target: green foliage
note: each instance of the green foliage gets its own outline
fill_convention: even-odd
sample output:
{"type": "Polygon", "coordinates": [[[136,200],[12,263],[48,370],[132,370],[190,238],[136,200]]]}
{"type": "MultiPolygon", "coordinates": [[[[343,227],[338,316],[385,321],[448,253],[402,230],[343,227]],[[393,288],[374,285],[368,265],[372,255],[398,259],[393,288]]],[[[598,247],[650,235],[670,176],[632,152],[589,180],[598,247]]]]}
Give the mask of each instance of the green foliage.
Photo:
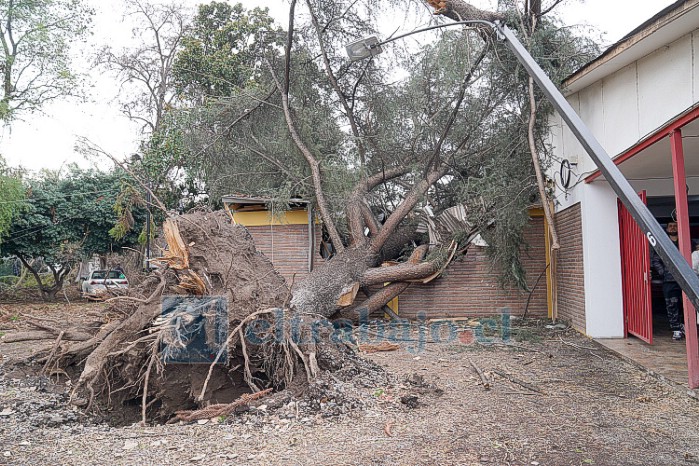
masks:
{"type": "Polygon", "coordinates": [[[261,71],[260,57],[271,44],[280,45],[281,29],[274,25],[267,8],[255,8],[247,12],[241,3],[233,4],[215,1],[208,4],[200,5],[190,31],[182,40],[182,47],[175,62],[174,71],[178,91],[192,98],[209,97],[225,97],[233,95],[239,89],[253,85],[260,79],[261,71]]]}
{"type": "MultiPolygon", "coordinates": [[[[105,173],[92,170],[82,170],[72,165],[66,174],[45,171],[39,178],[25,180],[29,187],[27,197],[27,208],[13,223],[8,235],[2,245],[1,255],[16,255],[28,260],[32,258],[42,258],[46,264],[52,264],[67,268],[76,261],[93,255],[118,251],[121,246],[135,245],[140,228],[130,231],[117,240],[108,233],[119,220],[114,208],[121,188],[123,174],[118,172],[105,173]]],[[[145,215],[144,209],[132,204],[131,208],[135,226],[142,224],[145,215]]]]}
{"type": "MultiPolygon", "coordinates": [[[[139,245],[145,245],[148,239],[147,232],[147,222],[144,222],[143,228],[142,228],[137,240],[139,245]]],[[[156,225],[151,216],[150,235],[150,241],[152,241],[156,238],[157,229],[156,225]]]]}
{"type": "Polygon", "coordinates": [[[116,222],[113,227],[109,230],[109,235],[114,239],[118,241],[122,240],[135,226],[134,212],[134,208],[139,207],[144,207],[145,203],[139,191],[132,185],[122,180],[122,187],[116,198],[113,208],[117,218],[116,222]]]}
{"type": "Polygon", "coordinates": [[[77,96],[76,89],[79,82],[78,76],[72,70],[69,44],[82,38],[87,34],[91,16],[93,12],[85,6],[82,0],[23,0],[7,1],[0,1],[0,23],[4,25],[0,33],[0,61],[3,65],[0,69],[0,75],[3,84],[0,88],[0,119],[8,121],[21,112],[38,110],[46,102],[61,96],[77,96]]]}
{"type": "Polygon", "coordinates": [[[25,197],[25,189],[19,175],[11,172],[11,170],[7,169],[4,164],[4,160],[0,156],[0,245],[2,245],[3,237],[7,235],[14,219],[26,208],[25,197]]]}
{"type": "MultiPolygon", "coordinates": [[[[504,45],[472,30],[446,29],[385,45],[385,53],[366,62],[347,62],[344,45],[377,32],[377,23],[385,21],[399,2],[332,0],[298,6],[289,65],[289,102],[291,119],[300,136],[320,166],[322,187],[335,221],[342,230],[348,196],[363,175],[381,173],[396,167],[409,169],[399,182],[387,180],[365,198],[373,212],[391,215],[409,192],[435,165],[448,166],[448,175],[432,186],[407,220],[416,221],[422,214],[418,208],[429,202],[436,213],[460,203],[466,205],[470,222],[483,232],[494,266],[503,273],[503,283],[528,288],[519,253],[526,251],[523,230],[528,223],[528,207],[539,203],[527,136],[529,110],[527,73],[504,45]],[[332,69],[333,77],[328,76],[326,65],[332,69]]],[[[189,177],[199,181],[211,201],[231,192],[269,197],[276,209],[291,197],[316,198],[308,164],[290,136],[277,83],[284,83],[286,61],[277,47],[258,47],[257,36],[249,32],[243,9],[214,3],[201,11],[178,59],[178,87],[191,98],[192,108],[178,110],[170,123],[178,127],[178,142],[187,149],[183,162],[189,177]],[[230,40],[240,34],[255,39],[250,49],[260,55],[254,60],[234,55],[230,40]]],[[[543,17],[533,34],[520,21],[512,1],[507,22],[517,29],[545,71],[558,82],[598,53],[592,41],[578,37],[557,22],[543,17]]],[[[551,163],[548,148],[543,141],[550,109],[537,91],[539,104],[534,135],[544,169],[551,163]]],[[[279,31],[268,23],[274,37],[279,31]]]]}

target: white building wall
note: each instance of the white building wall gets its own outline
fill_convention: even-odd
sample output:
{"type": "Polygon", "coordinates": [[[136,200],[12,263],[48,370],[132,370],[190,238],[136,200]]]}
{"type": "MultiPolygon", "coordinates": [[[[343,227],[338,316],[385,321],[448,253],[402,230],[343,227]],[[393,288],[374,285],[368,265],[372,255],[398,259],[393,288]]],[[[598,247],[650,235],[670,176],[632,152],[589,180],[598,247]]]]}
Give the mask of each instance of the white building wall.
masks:
{"type": "Polygon", "coordinates": [[[637,79],[637,65],[633,63],[611,76],[604,83],[604,106],[604,136],[601,142],[607,151],[611,154],[619,154],[629,146],[629,141],[638,141],[641,137],[639,125],[639,107],[637,79]]]}
{"type": "MultiPolygon", "coordinates": [[[[699,64],[695,58],[695,48],[699,46],[699,29],[644,57],[580,91],[566,97],[612,158],[621,154],[693,106],[699,99],[699,64]]],[[[582,181],[566,191],[558,188],[556,194],[556,210],[562,210],[581,201],[584,256],[586,316],[586,333],[594,338],[623,337],[623,304],[617,202],[617,197],[607,182],[598,180],[588,185],[582,181]]],[[[554,160],[567,159],[578,164],[574,169],[573,182],[595,171],[596,166],[557,114],[550,119],[552,128],[549,141],[553,149],[554,160]]],[[[638,191],[645,189],[653,196],[673,194],[672,180],[651,180],[632,184],[638,191]]],[[[559,164],[555,163],[549,175],[558,179],[559,164]]],[[[699,180],[687,180],[691,190],[695,183],[699,189],[699,180]]]]}
{"type": "MultiPolygon", "coordinates": [[[[640,131],[642,135],[650,134],[691,106],[693,102],[693,64],[692,33],[668,46],[660,49],[638,62],[638,80],[637,87],[640,114],[640,131]]],[[[627,140],[625,147],[631,146],[636,140],[627,140]]]]}

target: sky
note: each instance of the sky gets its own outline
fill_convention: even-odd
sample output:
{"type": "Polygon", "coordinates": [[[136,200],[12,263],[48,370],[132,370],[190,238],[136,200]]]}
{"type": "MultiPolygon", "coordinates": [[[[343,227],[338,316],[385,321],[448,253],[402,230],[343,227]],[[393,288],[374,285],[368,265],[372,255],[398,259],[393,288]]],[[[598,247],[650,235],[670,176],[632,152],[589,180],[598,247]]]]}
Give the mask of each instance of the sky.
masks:
{"type": "MultiPolygon", "coordinates": [[[[76,65],[79,71],[87,72],[88,96],[85,102],[69,101],[57,101],[45,107],[42,113],[25,115],[22,121],[14,121],[10,127],[0,128],[0,153],[12,167],[21,166],[30,170],[59,169],[70,163],[77,163],[84,167],[96,165],[105,169],[110,164],[105,160],[87,159],[75,151],[76,141],[81,137],[85,137],[118,158],[124,158],[138,149],[139,127],[120,113],[118,100],[119,86],[112,76],[90,65],[91,55],[103,44],[110,44],[116,48],[127,45],[132,38],[128,18],[123,18],[123,6],[120,1],[86,0],[97,12],[93,20],[93,34],[85,47],[76,51],[76,65]]],[[[581,30],[596,37],[601,33],[604,45],[611,45],[639,25],[675,0],[566,0],[557,9],[566,24],[584,26],[581,30]]],[[[281,0],[240,0],[246,8],[265,6],[270,7],[270,12],[282,25],[287,23],[288,2],[281,0]]],[[[472,4],[485,9],[492,8],[496,0],[471,0],[472,4]]],[[[193,8],[203,0],[179,0],[184,5],[193,8]]]]}

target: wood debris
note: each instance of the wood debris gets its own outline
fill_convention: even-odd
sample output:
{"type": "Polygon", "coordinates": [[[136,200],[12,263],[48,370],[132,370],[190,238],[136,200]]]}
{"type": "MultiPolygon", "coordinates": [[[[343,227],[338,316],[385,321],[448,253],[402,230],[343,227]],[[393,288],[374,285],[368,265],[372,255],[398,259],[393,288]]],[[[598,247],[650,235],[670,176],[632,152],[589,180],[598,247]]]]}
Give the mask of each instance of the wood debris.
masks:
{"type": "Polygon", "coordinates": [[[492,373],[493,372],[501,377],[502,377],[513,383],[533,392],[541,394],[546,394],[542,390],[527,382],[521,380],[501,370],[497,369],[493,369],[492,373]]]}
{"type": "Polygon", "coordinates": [[[399,350],[400,345],[387,342],[383,342],[378,344],[361,344],[357,346],[361,352],[369,353],[382,352],[399,350]]]}
{"type": "Polygon", "coordinates": [[[491,387],[491,383],[487,376],[485,374],[471,359],[469,359],[469,363],[474,369],[480,378],[482,386],[483,386],[485,390],[489,390],[491,387]]]}
{"type": "Polygon", "coordinates": [[[245,406],[252,402],[265,396],[271,392],[273,388],[269,388],[256,393],[244,394],[234,402],[225,404],[215,404],[196,410],[185,410],[176,412],[176,417],[172,419],[169,423],[180,421],[189,422],[200,420],[215,418],[221,416],[227,416],[233,413],[239,407],[245,406]]]}

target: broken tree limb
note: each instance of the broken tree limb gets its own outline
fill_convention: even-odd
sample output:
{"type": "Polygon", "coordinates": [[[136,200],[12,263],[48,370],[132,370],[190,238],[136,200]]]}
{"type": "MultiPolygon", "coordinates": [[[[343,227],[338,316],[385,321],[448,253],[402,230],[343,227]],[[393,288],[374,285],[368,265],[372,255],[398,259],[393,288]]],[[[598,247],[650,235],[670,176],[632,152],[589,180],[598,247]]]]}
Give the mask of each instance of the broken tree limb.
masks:
{"type": "Polygon", "coordinates": [[[470,364],[476,372],[479,377],[480,377],[481,383],[485,390],[489,390],[491,388],[491,384],[490,381],[485,374],[473,361],[474,360],[469,359],[470,364]]]}
{"type": "Polygon", "coordinates": [[[365,310],[369,314],[381,309],[389,302],[407,289],[410,285],[410,283],[402,282],[398,282],[387,285],[375,293],[374,293],[366,300],[357,305],[342,311],[342,314],[350,316],[365,310]]]}
{"type": "Polygon", "coordinates": [[[501,370],[497,369],[493,369],[492,372],[507,380],[528,390],[541,394],[545,394],[543,391],[531,384],[521,380],[501,370]]]}
{"type": "MultiPolygon", "coordinates": [[[[375,293],[369,296],[367,300],[347,310],[343,313],[351,315],[365,309],[369,313],[382,309],[386,304],[406,290],[410,285],[410,283],[402,282],[396,282],[385,286],[375,293]]],[[[429,245],[421,245],[415,249],[406,263],[409,267],[415,267],[424,257],[429,249],[429,245]]],[[[389,267],[381,267],[377,270],[392,270],[400,266],[391,266],[389,267]]],[[[391,280],[380,281],[377,283],[384,283],[391,280]]]]}
{"type": "MultiPolygon", "coordinates": [[[[7,334],[0,338],[0,342],[5,343],[11,343],[27,341],[50,340],[55,340],[60,332],[56,333],[45,331],[27,331],[25,332],[20,332],[7,334]]],[[[92,338],[93,335],[83,332],[82,332],[68,330],[63,332],[62,341],[86,341],[92,338]]]]}
{"type": "MultiPolygon", "coordinates": [[[[560,245],[558,235],[555,226],[555,220],[548,201],[548,197],[546,193],[544,176],[542,171],[535,140],[534,131],[536,122],[537,106],[534,88],[534,79],[530,76],[528,80],[528,90],[530,106],[530,110],[528,126],[528,142],[536,176],[539,194],[551,237],[551,250],[556,251],[560,249],[560,245]]],[[[535,29],[537,20],[536,16],[532,16],[532,30],[535,29]]]]}
{"type": "Polygon", "coordinates": [[[408,262],[389,267],[380,267],[368,269],[363,275],[360,280],[360,284],[364,286],[381,284],[388,282],[394,282],[424,279],[435,273],[439,268],[439,263],[427,261],[418,264],[406,263],[408,262]]]}
{"type": "Polygon", "coordinates": [[[226,404],[215,404],[198,410],[176,411],[176,417],[167,422],[172,423],[179,421],[190,422],[198,420],[209,419],[221,416],[227,416],[233,413],[236,408],[247,405],[251,402],[259,399],[270,393],[273,389],[269,388],[252,394],[244,394],[234,402],[226,404]]]}
{"type": "Polygon", "coordinates": [[[427,3],[435,9],[433,15],[442,15],[455,21],[474,20],[496,21],[504,19],[503,15],[499,13],[480,9],[462,0],[427,0],[427,3]]]}

